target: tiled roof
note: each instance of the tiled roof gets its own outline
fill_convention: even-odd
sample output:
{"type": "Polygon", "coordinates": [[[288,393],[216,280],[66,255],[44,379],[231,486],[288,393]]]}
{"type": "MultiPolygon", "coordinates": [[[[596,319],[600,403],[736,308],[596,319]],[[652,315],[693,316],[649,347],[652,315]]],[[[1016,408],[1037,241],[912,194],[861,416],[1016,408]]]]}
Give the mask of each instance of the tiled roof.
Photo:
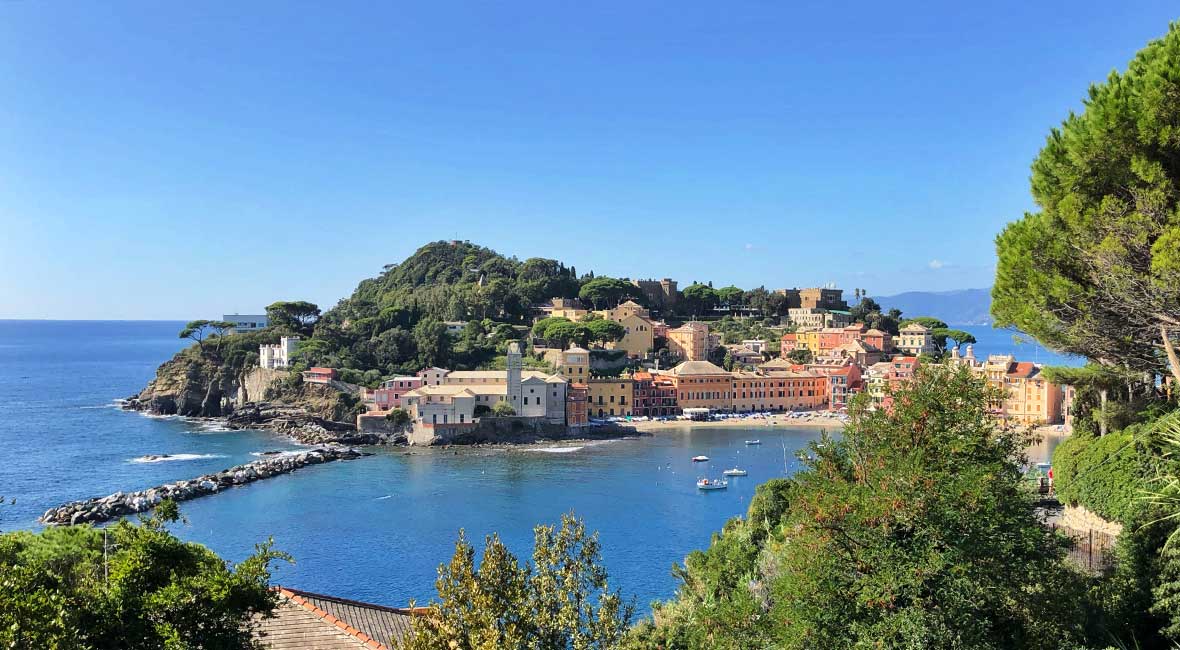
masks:
{"type": "Polygon", "coordinates": [[[694,375],[724,375],[729,374],[724,369],[708,361],[688,361],[680,363],[669,371],[671,374],[679,376],[694,375]]]}
{"type": "Polygon", "coordinates": [[[1007,374],[1019,378],[1029,378],[1037,374],[1038,370],[1033,362],[1016,362],[1011,368],[1007,374]]]}
{"type": "Polygon", "coordinates": [[[278,587],[279,602],[272,617],[258,619],[254,634],[263,648],[270,650],[355,650],[359,649],[386,650],[398,647],[402,639],[412,634],[410,622],[413,610],[393,608],[285,588],[278,587]]]}

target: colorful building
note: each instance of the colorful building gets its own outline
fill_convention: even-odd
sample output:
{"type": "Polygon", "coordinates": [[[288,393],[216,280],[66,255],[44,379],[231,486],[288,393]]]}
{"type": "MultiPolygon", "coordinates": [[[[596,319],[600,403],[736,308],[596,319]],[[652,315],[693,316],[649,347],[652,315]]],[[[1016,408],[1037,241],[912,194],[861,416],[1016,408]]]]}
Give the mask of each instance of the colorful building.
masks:
{"type": "Polygon", "coordinates": [[[1019,362],[1011,355],[989,355],[983,363],[976,360],[972,346],[968,344],[965,355],[960,357],[958,347],[952,348],[947,364],[965,365],[984,377],[990,385],[1003,390],[1005,398],[994,406],[994,414],[1002,420],[1024,425],[1055,424],[1062,422],[1066,411],[1066,393],[1062,387],[1047,380],[1042,373],[1042,366],[1031,362],[1019,362]]]}
{"type": "Polygon", "coordinates": [[[709,324],[698,321],[691,321],[677,328],[669,330],[667,334],[668,349],[684,361],[707,361],[710,350],[710,341],[709,324]]]}
{"type": "Polygon", "coordinates": [[[706,408],[711,410],[726,411],[731,410],[732,402],[732,374],[708,361],[686,361],[669,370],[666,375],[671,381],[676,391],[677,406],[682,410],[688,408],[706,408]]]}
{"type": "Polygon", "coordinates": [[[608,343],[604,346],[606,349],[626,351],[628,357],[635,358],[642,358],[648,355],[654,348],[654,330],[652,322],[646,317],[636,312],[622,312],[608,317],[624,327],[624,336],[618,341],[608,343]]]}
{"type": "Polygon", "coordinates": [[[590,371],[589,350],[576,346],[559,352],[556,364],[557,374],[571,382],[585,383],[590,378],[590,371]]]}
{"type": "Polygon", "coordinates": [[[934,342],[932,330],[917,322],[913,322],[901,328],[897,339],[894,343],[897,349],[909,355],[935,354],[938,349],[934,342]]]}
{"type": "Polygon", "coordinates": [[[314,367],[302,372],[303,381],[307,383],[322,384],[326,384],[336,379],[338,374],[336,369],[323,367],[314,367]]]}
{"type": "Polygon", "coordinates": [[[634,390],[634,381],[630,378],[616,378],[590,378],[587,383],[587,407],[590,416],[599,418],[615,416],[631,416],[633,412],[634,390]]]}
{"type": "Polygon", "coordinates": [[[386,411],[403,406],[401,400],[402,395],[423,385],[423,378],[416,376],[396,376],[390,379],[383,381],[377,389],[364,391],[364,400],[369,402],[375,410],[386,411]]]}
{"type": "Polygon", "coordinates": [[[565,409],[566,423],[568,427],[584,427],[589,425],[588,408],[588,389],[585,383],[570,383],[567,388],[565,409]]]}
{"type": "Polygon", "coordinates": [[[632,378],[633,386],[632,415],[642,417],[658,417],[676,415],[678,410],[675,384],[665,376],[652,374],[647,372],[636,372],[632,378]]]}
{"type": "Polygon", "coordinates": [[[829,408],[835,410],[846,408],[853,395],[862,391],[864,388],[860,366],[851,363],[829,374],[829,408]]]}

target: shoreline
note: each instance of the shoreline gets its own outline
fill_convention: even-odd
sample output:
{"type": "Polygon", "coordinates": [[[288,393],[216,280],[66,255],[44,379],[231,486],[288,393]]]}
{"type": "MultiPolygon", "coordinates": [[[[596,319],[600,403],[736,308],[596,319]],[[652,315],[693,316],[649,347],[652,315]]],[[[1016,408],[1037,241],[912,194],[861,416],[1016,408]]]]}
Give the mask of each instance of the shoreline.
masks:
{"type": "Polygon", "coordinates": [[[780,415],[761,418],[697,421],[683,420],[627,422],[622,424],[641,432],[654,432],[702,427],[713,428],[738,428],[751,429],[774,428],[818,428],[843,429],[847,424],[838,417],[825,415],[802,418],[792,418],[780,415]]]}

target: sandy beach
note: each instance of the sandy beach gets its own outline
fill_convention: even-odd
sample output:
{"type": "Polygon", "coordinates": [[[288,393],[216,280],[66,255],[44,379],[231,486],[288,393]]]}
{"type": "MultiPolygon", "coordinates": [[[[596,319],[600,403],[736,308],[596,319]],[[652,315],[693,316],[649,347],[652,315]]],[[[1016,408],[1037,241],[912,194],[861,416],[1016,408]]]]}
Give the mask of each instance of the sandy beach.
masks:
{"type": "Polygon", "coordinates": [[[660,421],[634,421],[620,424],[644,432],[655,432],[676,429],[708,427],[748,428],[752,429],[769,427],[794,428],[806,427],[810,428],[819,427],[834,429],[842,429],[845,425],[843,421],[833,416],[818,414],[803,418],[792,418],[779,415],[762,418],[739,419],[700,421],[678,420],[660,421]]]}

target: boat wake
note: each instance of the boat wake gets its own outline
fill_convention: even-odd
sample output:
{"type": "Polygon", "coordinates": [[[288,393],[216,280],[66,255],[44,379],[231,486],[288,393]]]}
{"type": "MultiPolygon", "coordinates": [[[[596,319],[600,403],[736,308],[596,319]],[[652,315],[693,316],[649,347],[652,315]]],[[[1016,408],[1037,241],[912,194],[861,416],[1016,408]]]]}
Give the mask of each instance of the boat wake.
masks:
{"type": "Polygon", "coordinates": [[[164,454],[158,455],[150,454],[132,459],[128,462],[139,463],[152,463],[197,460],[219,458],[226,457],[221,454],[164,454]]]}
{"type": "Polygon", "coordinates": [[[543,453],[555,453],[559,454],[564,453],[571,453],[579,451],[583,449],[583,446],[572,446],[568,447],[552,447],[532,448],[528,450],[543,453]]]}

